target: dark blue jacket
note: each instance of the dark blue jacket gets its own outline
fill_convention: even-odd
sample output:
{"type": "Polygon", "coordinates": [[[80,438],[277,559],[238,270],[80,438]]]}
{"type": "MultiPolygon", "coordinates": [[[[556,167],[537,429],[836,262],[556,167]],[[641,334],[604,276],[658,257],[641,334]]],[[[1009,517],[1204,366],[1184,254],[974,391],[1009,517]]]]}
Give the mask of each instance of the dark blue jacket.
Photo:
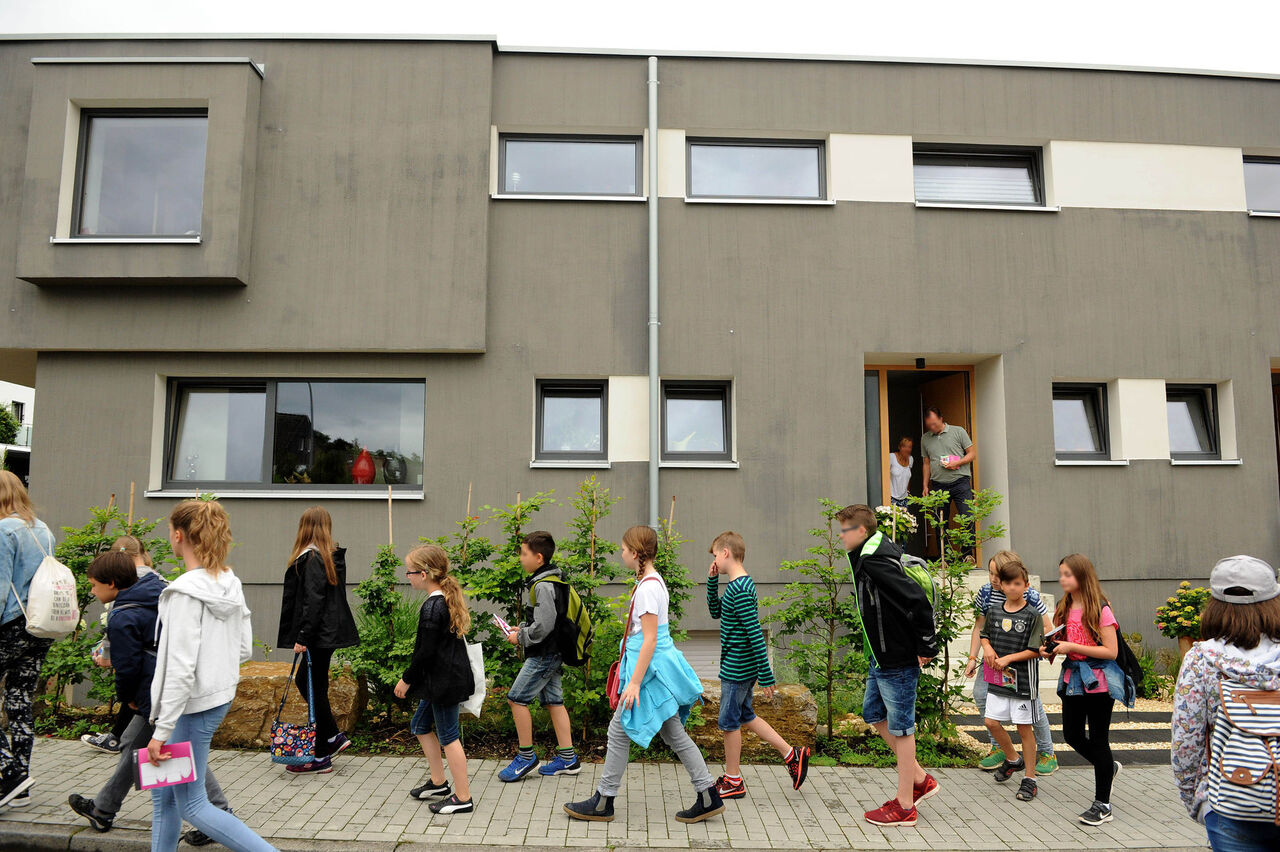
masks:
{"type": "Polygon", "coordinates": [[[156,664],[156,629],[159,596],[168,584],[156,573],[147,573],[132,586],[119,592],[107,619],[107,638],[110,644],[110,659],[115,671],[115,681],[118,700],[125,704],[134,703],[142,714],[150,713],[151,686],[156,664]]]}

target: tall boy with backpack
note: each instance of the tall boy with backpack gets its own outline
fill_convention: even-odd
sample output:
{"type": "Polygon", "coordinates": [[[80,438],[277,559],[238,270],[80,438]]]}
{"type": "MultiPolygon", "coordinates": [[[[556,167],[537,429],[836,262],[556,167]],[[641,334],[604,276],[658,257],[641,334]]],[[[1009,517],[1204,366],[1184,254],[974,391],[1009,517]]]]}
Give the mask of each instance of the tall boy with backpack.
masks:
{"type": "Polygon", "coordinates": [[[498,774],[501,781],[510,782],[520,781],[536,767],[542,776],[575,775],[581,771],[581,763],[573,746],[571,721],[563,700],[562,673],[564,663],[582,666],[590,652],[592,625],[577,593],[563,579],[560,569],[552,563],[555,547],[554,538],[547,531],[534,531],[525,536],[520,555],[521,566],[531,575],[526,585],[529,603],[525,608],[525,621],[508,633],[507,641],[524,649],[525,660],[507,695],[517,731],[518,751],[511,763],[498,774]],[[533,745],[532,718],[529,705],[537,698],[549,712],[557,739],[557,749],[554,757],[541,766],[533,745]]]}

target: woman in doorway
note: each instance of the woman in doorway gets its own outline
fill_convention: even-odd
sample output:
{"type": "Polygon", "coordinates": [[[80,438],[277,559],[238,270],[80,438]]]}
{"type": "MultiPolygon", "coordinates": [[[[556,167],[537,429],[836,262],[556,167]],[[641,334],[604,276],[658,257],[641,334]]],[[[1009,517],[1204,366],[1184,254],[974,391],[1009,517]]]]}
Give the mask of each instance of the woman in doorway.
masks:
{"type": "Polygon", "coordinates": [[[284,580],[277,647],[292,649],[295,654],[308,653],[311,665],[298,665],[296,684],[305,701],[313,692],[316,729],[315,759],[307,764],[285,767],[295,773],[332,773],[332,758],[347,748],[351,741],[338,729],[329,700],[329,669],[334,650],[358,645],[358,631],[346,597],[345,551],[332,540],[332,517],[323,507],[315,506],[303,512],[284,580]]]}
{"type": "Polygon", "coordinates": [[[913,454],[913,439],[904,436],[900,438],[895,452],[891,454],[889,459],[890,473],[890,497],[891,505],[904,509],[908,508],[909,487],[914,461],[913,454]]]}

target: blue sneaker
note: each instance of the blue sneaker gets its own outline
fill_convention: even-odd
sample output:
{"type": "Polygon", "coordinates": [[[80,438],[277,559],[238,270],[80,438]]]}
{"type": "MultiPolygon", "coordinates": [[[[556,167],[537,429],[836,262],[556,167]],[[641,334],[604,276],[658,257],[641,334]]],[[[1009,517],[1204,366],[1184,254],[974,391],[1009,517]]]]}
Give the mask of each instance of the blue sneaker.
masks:
{"type": "Polygon", "coordinates": [[[543,776],[576,775],[581,771],[581,764],[575,752],[572,760],[566,758],[557,753],[553,759],[539,767],[539,773],[543,776]]]}
{"type": "Polygon", "coordinates": [[[525,758],[518,753],[507,767],[499,772],[499,779],[504,782],[514,782],[520,780],[540,764],[536,756],[525,758]]]}

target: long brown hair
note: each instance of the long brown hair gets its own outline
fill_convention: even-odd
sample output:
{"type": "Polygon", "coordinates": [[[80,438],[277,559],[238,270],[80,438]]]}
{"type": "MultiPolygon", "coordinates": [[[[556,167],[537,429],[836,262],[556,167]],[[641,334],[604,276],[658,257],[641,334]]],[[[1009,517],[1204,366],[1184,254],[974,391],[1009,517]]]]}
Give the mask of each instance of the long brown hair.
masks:
{"type": "Polygon", "coordinates": [[[1094,641],[1100,644],[1102,640],[1100,627],[1101,611],[1108,602],[1102,591],[1094,565],[1089,558],[1081,554],[1073,553],[1063,558],[1059,563],[1067,566],[1076,580],[1078,588],[1075,592],[1065,592],[1055,608],[1054,625],[1065,624],[1071,609],[1077,606],[1082,607],[1082,624],[1088,630],[1094,641]]]}
{"type": "Polygon", "coordinates": [[[140,539],[132,535],[125,534],[116,538],[111,547],[112,551],[123,552],[133,559],[141,558],[145,567],[153,567],[153,560],[140,539]]]}
{"type": "Polygon", "coordinates": [[[322,507],[315,506],[305,510],[300,519],[297,534],[289,562],[291,566],[309,545],[314,545],[323,561],[328,584],[333,587],[339,582],[332,553],[336,549],[331,535],[332,523],[330,513],[322,507]]]}
{"type": "Polygon", "coordinates": [[[188,539],[201,567],[213,575],[229,568],[226,561],[232,541],[232,535],[227,512],[221,504],[213,500],[187,500],[178,504],[170,513],[169,520],[171,527],[182,532],[188,539]]]}
{"type": "Polygon", "coordinates": [[[1256,648],[1263,636],[1280,643],[1280,596],[1263,602],[1246,604],[1232,604],[1212,598],[1208,600],[1201,616],[1201,638],[1207,640],[1217,639],[1245,650],[1256,648]]]}
{"type": "Polygon", "coordinates": [[[470,630],[471,618],[463,590],[455,577],[449,573],[449,561],[446,553],[440,546],[433,544],[426,544],[415,548],[408,553],[405,558],[406,563],[416,569],[425,571],[428,579],[440,586],[448,608],[452,632],[461,638],[470,630]]]}
{"type": "Polygon", "coordinates": [[[25,487],[17,475],[7,470],[0,470],[0,517],[6,517],[11,514],[16,514],[24,521],[29,524],[33,523],[36,519],[35,511],[25,487]]]}
{"type": "Polygon", "coordinates": [[[656,532],[650,527],[645,525],[636,525],[629,528],[623,535],[622,542],[625,545],[637,555],[636,576],[638,580],[643,574],[647,563],[651,563],[656,559],[658,541],[656,532]]]}

